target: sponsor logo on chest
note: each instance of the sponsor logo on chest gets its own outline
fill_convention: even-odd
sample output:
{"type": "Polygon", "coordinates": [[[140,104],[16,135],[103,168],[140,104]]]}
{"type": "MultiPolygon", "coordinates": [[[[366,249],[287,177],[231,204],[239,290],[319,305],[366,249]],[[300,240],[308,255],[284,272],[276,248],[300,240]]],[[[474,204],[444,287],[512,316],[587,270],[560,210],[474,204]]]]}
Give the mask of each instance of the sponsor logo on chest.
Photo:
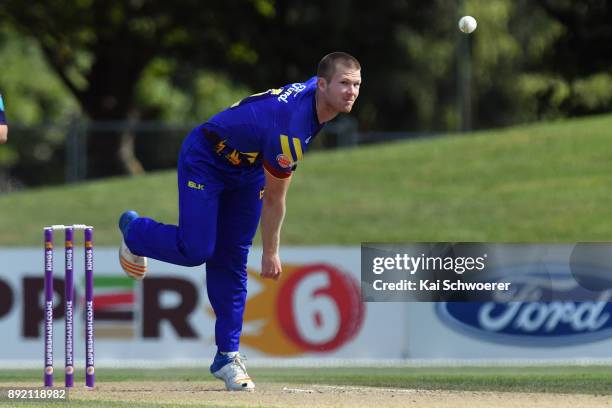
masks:
{"type": "Polygon", "coordinates": [[[288,99],[292,94],[294,98],[295,97],[302,91],[307,87],[302,83],[295,83],[290,86],[278,97],[278,101],[281,102],[288,103],[288,99]]]}

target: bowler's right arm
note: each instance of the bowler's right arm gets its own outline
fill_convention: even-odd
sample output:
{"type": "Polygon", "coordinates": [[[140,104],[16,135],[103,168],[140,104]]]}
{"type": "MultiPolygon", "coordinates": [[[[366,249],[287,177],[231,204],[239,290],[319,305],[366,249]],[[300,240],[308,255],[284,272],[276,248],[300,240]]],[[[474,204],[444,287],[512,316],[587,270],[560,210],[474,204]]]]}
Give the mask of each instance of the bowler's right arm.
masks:
{"type": "Polygon", "coordinates": [[[263,248],[261,276],[265,278],[278,279],[282,271],[279,254],[280,238],[280,232],[285,213],[285,202],[286,194],[290,184],[291,177],[282,178],[278,178],[271,174],[268,170],[264,170],[266,183],[263,197],[263,201],[261,221],[261,232],[263,248]]]}

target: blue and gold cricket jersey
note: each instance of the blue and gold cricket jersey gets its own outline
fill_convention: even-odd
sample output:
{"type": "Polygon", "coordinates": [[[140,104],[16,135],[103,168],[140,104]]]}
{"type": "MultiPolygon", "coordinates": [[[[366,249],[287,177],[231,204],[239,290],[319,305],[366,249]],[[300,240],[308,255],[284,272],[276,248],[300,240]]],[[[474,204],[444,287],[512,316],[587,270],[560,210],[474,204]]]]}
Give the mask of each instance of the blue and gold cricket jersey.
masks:
{"type": "Polygon", "coordinates": [[[184,266],[196,266],[206,262],[206,283],[208,296],[216,316],[215,341],[220,352],[238,351],[247,294],[247,262],[249,250],[258,227],[264,201],[266,180],[262,166],[275,177],[288,178],[314,137],[323,126],[318,122],[315,100],[316,77],[302,83],[295,83],[248,97],[216,115],[190,132],[183,144],[177,166],[179,209],[179,225],[164,224],[148,217],[140,217],[132,221],[125,242],[134,254],[184,266]]]}
{"type": "Polygon", "coordinates": [[[6,124],[6,120],[4,112],[4,105],[2,97],[2,95],[0,95],[0,124],[6,124]]]}
{"type": "Polygon", "coordinates": [[[289,177],[314,137],[325,126],[318,122],[315,102],[316,76],[303,83],[295,83],[279,88],[252,95],[236,103],[229,108],[217,114],[200,126],[201,130],[213,145],[216,153],[223,156],[232,166],[262,166],[277,178],[289,177]]]}

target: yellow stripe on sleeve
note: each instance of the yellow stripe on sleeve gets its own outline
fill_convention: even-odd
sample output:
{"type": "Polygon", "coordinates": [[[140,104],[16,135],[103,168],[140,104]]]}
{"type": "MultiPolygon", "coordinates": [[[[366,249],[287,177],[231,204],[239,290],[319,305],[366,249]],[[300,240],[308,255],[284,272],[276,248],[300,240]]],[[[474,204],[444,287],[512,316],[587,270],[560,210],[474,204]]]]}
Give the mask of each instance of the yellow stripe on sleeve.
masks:
{"type": "Polygon", "coordinates": [[[292,153],[290,149],[288,137],[287,135],[282,135],[281,133],[280,137],[281,141],[281,146],[283,154],[291,160],[291,162],[295,162],[292,153]]]}
{"type": "Polygon", "coordinates": [[[299,138],[293,138],[293,141],[294,149],[296,153],[297,157],[297,161],[298,161],[302,160],[303,154],[301,146],[301,142],[299,138]]]}

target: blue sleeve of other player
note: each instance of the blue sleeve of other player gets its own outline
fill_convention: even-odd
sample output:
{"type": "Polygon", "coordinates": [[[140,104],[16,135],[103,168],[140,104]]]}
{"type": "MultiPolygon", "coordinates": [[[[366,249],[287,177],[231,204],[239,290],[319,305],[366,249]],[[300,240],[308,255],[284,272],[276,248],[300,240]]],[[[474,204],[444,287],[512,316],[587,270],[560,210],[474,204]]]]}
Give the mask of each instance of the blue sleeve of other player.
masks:
{"type": "Polygon", "coordinates": [[[292,137],[282,134],[274,133],[268,136],[267,142],[263,152],[264,168],[275,177],[280,178],[285,178],[289,177],[296,166],[298,161],[302,159],[303,154],[302,149],[302,145],[300,139],[296,137],[292,137]]]}

